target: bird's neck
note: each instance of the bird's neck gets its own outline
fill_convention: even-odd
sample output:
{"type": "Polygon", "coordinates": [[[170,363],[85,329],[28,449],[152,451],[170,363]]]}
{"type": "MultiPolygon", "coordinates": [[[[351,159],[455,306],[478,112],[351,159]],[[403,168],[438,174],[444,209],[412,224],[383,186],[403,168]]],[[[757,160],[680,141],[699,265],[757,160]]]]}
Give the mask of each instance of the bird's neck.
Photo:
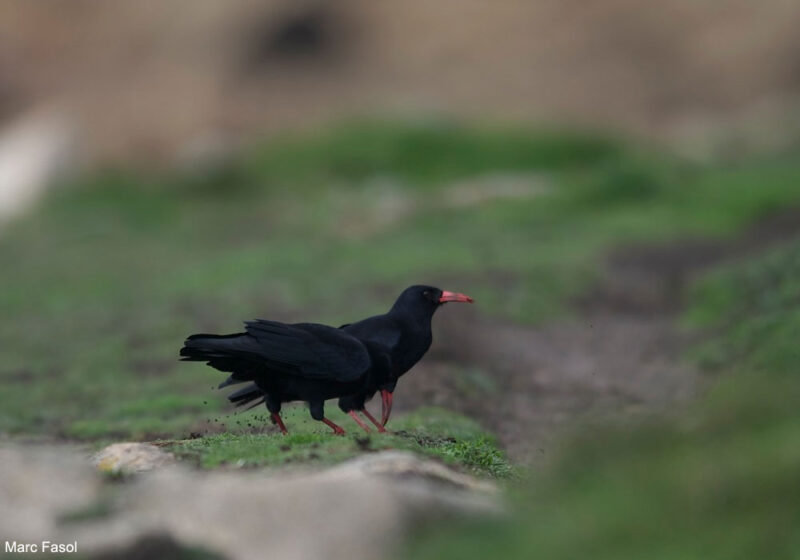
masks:
{"type": "Polygon", "coordinates": [[[397,309],[393,308],[388,314],[407,330],[411,332],[418,332],[421,334],[429,333],[431,330],[431,325],[433,312],[427,313],[415,313],[405,309],[397,309]]]}

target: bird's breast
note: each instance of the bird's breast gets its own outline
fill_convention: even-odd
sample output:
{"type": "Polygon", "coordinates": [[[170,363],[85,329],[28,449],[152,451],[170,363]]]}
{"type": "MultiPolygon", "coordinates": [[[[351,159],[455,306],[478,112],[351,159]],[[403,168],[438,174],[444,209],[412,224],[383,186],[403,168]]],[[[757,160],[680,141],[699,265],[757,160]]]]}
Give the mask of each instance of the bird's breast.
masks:
{"type": "Polygon", "coordinates": [[[431,336],[410,337],[412,340],[403,340],[404,344],[399,345],[397,354],[393,356],[392,365],[393,375],[398,376],[402,375],[411,369],[423,357],[430,347],[432,340],[431,336]]]}

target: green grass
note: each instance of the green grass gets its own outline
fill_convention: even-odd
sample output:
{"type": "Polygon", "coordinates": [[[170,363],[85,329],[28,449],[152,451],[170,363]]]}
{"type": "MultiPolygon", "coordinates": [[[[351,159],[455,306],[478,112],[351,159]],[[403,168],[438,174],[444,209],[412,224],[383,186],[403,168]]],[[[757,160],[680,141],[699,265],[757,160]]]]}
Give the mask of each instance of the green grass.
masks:
{"type": "Polygon", "coordinates": [[[699,281],[693,293],[685,322],[713,333],[692,354],[717,380],[709,394],[678,419],[653,419],[642,425],[589,429],[565,443],[556,460],[515,494],[516,514],[510,522],[473,524],[424,533],[405,555],[409,558],[528,558],[666,559],[797,558],[800,554],[800,407],[800,377],[798,371],[800,328],[800,239],[760,256],[720,268],[699,281]]]}
{"type": "Polygon", "coordinates": [[[714,368],[729,363],[735,368],[755,371],[767,376],[788,376],[797,371],[797,365],[800,361],[800,347],[798,343],[800,332],[800,243],[791,242],[783,246],[772,250],[760,259],[725,267],[706,277],[695,289],[695,297],[698,302],[688,314],[687,323],[691,325],[724,330],[724,336],[715,337],[695,351],[696,358],[707,367],[714,368]]]}
{"type": "Polygon", "coordinates": [[[661,241],[683,236],[731,236],[751,222],[789,204],[800,203],[800,166],[793,160],[740,162],[732,166],[698,165],[612,139],[588,135],[446,124],[354,123],[309,136],[288,137],[265,143],[218,167],[162,173],[122,171],[97,173],[54,191],[35,212],[6,226],[0,236],[0,358],[0,433],[56,436],[89,441],[183,437],[228,410],[222,395],[210,391],[222,375],[200,365],[176,362],[176,352],[186,334],[199,331],[238,331],[241,321],[255,317],[340,323],[385,310],[399,291],[411,283],[428,282],[475,296],[480,312],[523,322],[543,321],[565,313],[565,303],[591,286],[606,251],[620,243],[661,241]],[[503,198],[494,185],[511,183],[503,198]]]}
{"type": "Polygon", "coordinates": [[[595,135],[557,131],[539,131],[510,127],[469,127],[446,122],[410,124],[383,122],[356,122],[318,132],[314,135],[291,135],[258,147],[245,156],[245,173],[257,184],[317,187],[320,183],[335,182],[352,185],[379,177],[391,177],[406,183],[413,188],[427,188],[460,179],[500,170],[506,172],[537,170],[556,170],[584,166],[617,157],[622,149],[618,142],[595,135]]]}
{"type": "MultiPolygon", "coordinates": [[[[241,433],[229,432],[168,444],[167,448],[182,458],[206,468],[225,466],[246,467],[281,466],[298,464],[319,465],[337,463],[366,452],[394,449],[405,450],[432,457],[476,475],[500,479],[513,478],[516,472],[490,437],[472,421],[462,416],[439,409],[422,409],[412,414],[393,419],[389,427],[391,431],[383,434],[363,432],[343,414],[331,412],[328,416],[347,429],[348,435],[340,437],[332,436],[328,427],[309,420],[306,411],[295,407],[283,416],[291,434],[284,436],[272,430],[268,433],[241,433]]],[[[266,422],[266,415],[251,415],[254,425],[266,422]]]]}

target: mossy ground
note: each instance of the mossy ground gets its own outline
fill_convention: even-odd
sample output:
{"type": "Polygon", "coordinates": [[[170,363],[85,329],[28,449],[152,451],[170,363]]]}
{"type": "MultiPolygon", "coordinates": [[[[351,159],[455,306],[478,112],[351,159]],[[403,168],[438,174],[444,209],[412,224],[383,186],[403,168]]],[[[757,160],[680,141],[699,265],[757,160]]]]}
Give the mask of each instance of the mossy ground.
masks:
{"type": "MultiPolygon", "coordinates": [[[[238,331],[243,320],[258,316],[339,324],[384,310],[403,287],[424,281],[474,295],[481,312],[521,322],[543,321],[565,313],[565,303],[591,286],[607,251],[621,243],[659,241],[688,236],[732,237],[745,226],[800,200],[800,165],[793,158],[701,164],[596,135],[444,124],[354,123],[316,135],[277,139],[256,147],[224,165],[168,173],[113,170],[80,178],[50,194],[36,211],[6,226],[0,239],[0,352],[0,432],[12,437],[38,435],[90,442],[94,445],[121,439],[182,439],[231,411],[222,395],[212,391],[222,376],[209,368],[177,361],[177,351],[187,333],[238,331]]],[[[259,447],[272,436],[257,436],[250,427],[225,418],[226,434],[184,444],[200,463],[214,464],[241,458],[269,464],[259,447]]],[[[492,471],[492,453],[475,439],[469,444],[439,445],[436,453],[492,471]]],[[[418,415],[407,431],[427,425],[418,415]]],[[[395,435],[395,444],[419,445],[395,435]]]]}
{"type": "MultiPolygon", "coordinates": [[[[433,457],[472,474],[499,479],[513,478],[517,472],[508,462],[494,440],[472,421],[464,417],[441,409],[424,408],[391,421],[389,432],[366,434],[341,414],[329,414],[335,421],[349,430],[347,435],[338,437],[330,435],[330,429],[312,421],[302,421],[305,410],[295,409],[285,415],[291,434],[285,435],[273,432],[244,434],[229,432],[188,440],[164,444],[170,451],[207,469],[224,466],[245,467],[308,465],[312,466],[336,463],[364,453],[391,449],[412,451],[425,456],[433,457]]],[[[256,421],[267,420],[259,416],[256,421]]]]}

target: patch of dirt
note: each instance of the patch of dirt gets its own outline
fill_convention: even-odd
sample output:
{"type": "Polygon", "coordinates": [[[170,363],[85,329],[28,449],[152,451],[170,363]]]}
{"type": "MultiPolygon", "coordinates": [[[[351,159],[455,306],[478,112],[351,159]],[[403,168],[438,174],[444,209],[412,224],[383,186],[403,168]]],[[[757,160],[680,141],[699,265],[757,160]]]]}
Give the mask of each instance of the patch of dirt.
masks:
{"type": "Polygon", "coordinates": [[[677,312],[685,305],[685,289],[697,275],[722,262],[748,257],[783,241],[800,235],[800,208],[780,212],[756,224],[734,241],[699,239],[683,239],[660,245],[644,245],[624,247],[611,254],[607,261],[603,278],[596,288],[576,302],[577,307],[587,313],[603,311],[644,314],[651,313],[660,314],[677,312]]]}
{"type": "Polygon", "coordinates": [[[3,372],[0,376],[5,382],[16,383],[22,383],[26,384],[34,382],[36,379],[34,372],[28,368],[21,368],[3,372]]]}
{"type": "Polygon", "coordinates": [[[460,311],[437,317],[437,360],[420,364],[412,375],[404,376],[396,403],[401,410],[403,403],[432,404],[452,408],[479,420],[488,429],[497,435],[513,461],[533,463],[559,428],[590,412],[658,410],[674,402],[686,402],[698,389],[699,373],[679,360],[685,342],[672,326],[671,317],[627,315],[621,312],[600,312],[588,314],[579,319],[540,327],[527,327],[485,318],[476,312],[460,311]],[[478,368],[492,381],[495,390],[464,389],[463,367],[478,368]]]}
{"type": "Polygon", "coordinates": [[[534,464],[547,453],[548,443],[555,434],[579,419],[589,422],[609,414],[653,412],[675,408],[700,392],[709,380],[682,357],[683,351],[697,336],[676,330],[675,315],[683,308],[685,292],[692,279],[712,265],[750,255],[783,240],[800,235],[800,211],[787,212],[757,225],[734,242],[687,240],[660,246],[624,248],[609,255],[605,275],[595,290],[574,304],[579,317],[537,327],[519,325],[482,316],[479,307],[453,306],[435,318],[435,341],[428,358],[402,380],[395,401],[398,410],[426,404],[448,407],[475,418],[498,436],[513,461],[534,464]]]}
{"type": "Polygon", "coordinates": [[[133,359],[128,362],[128,370],[135,372],[138,377],[162,377],[166,374],[175,369],[175,365],[174,360],[163,360],[148,358],[142,359],[133,359]]]}

